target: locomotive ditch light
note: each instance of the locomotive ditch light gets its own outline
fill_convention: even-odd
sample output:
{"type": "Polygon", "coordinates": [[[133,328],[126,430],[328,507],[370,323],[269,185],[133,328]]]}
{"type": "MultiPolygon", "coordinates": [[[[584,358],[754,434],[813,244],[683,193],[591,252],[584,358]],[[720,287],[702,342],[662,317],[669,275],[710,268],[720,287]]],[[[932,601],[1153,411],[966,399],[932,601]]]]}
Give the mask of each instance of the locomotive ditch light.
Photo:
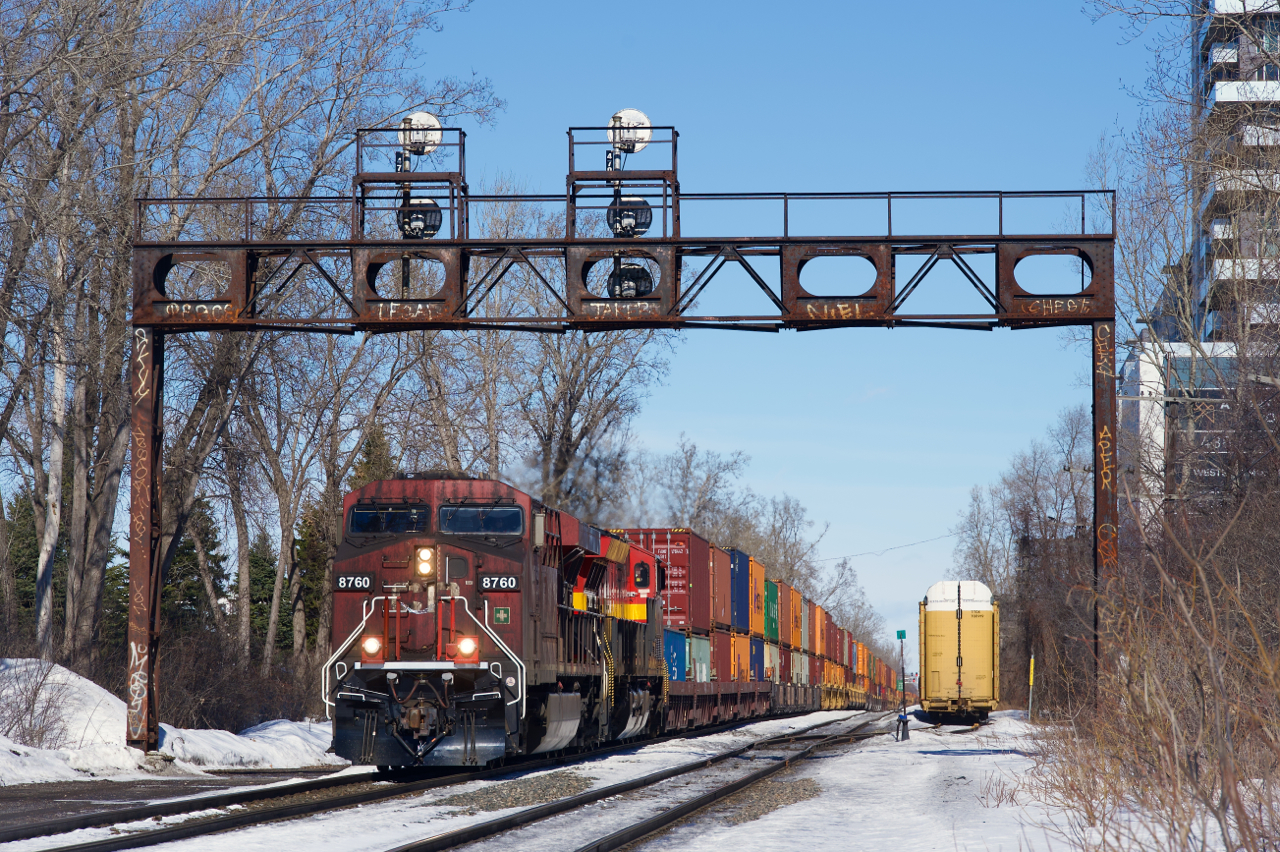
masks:
{"type": "Polygon", "coordinates": [[[363,638],[360,644],[362,655],[362,661],[367,662],[373,662],[380,661],[382,657],[383,643],[380,636],[370,635],[363,638]]]}
{"type": "Polygon", "coordinates": [[[456,663],[475,663],[479,662],[480,641],[478,636],[460,636],[456,643],[446,644],[445,651],[446,657],[456,663]]]}
{"type": "Polygon", "coordinates": [[[426,578],[432,576],[434,569],[433,552],[430,547],[421,547],[416,550],[415,568],[415,572],[418,576],[426,578]]]}

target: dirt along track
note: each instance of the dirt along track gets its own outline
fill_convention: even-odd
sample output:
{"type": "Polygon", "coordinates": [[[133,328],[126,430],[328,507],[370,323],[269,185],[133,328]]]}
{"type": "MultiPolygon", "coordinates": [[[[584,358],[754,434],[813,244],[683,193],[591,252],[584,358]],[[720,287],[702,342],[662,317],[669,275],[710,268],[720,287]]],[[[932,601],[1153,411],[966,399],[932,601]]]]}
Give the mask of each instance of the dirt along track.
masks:
{"type": "Polygon", "coordinates": [[[314,778],[339,771],[342,767],[329,767],[322,770],[277,770],[196,775],[175,774],[156,777],[125,780],[95,779],[8,785],[0,786],[0,829],[72,816],[109,811],[132,805],[142,805],[159,800],[242,788],[247,786],[277,783],[299,778],[314,778]]]}

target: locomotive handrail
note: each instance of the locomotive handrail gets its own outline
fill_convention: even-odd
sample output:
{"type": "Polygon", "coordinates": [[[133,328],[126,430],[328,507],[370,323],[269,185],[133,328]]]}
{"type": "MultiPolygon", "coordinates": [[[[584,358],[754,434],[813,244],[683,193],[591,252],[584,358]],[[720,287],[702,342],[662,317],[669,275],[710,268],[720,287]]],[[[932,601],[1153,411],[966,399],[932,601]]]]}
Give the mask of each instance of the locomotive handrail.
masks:
{"type": "Polygon", "coordinates": [[[488,600],[484,600],[484,608],[485,618],[482,623],[471,611],[467,599],[463,596],[443,596],[438,600],[464,600],[464,610],[477,624],[502,650],[513,662],[517,669],[518,676],[519,694],[517,700],[505,702],[509,705],[518,701],[520,705],[520,718],[524,719],[526,711],[526,684],[525,665],[519,658],[488,625],[488,600]]]}
{"type": "Polygon", "coordinates": [[[336,707],[336,703],[329,699],[329,674],[331,669],[342,655],[344,655],[356,638],[363,630],[368,620],[372,615],[375,609],[374,604],[381,600],[385,600],[387,596],[381,595],[362,602],[362,608],[363,618],[356,628],[326,662],[322,670],[322,699],[325,705],[326,718],[331,719],[329,707],[336,707]],[[364,612],[367,605],[368,611],[364,612]]]}

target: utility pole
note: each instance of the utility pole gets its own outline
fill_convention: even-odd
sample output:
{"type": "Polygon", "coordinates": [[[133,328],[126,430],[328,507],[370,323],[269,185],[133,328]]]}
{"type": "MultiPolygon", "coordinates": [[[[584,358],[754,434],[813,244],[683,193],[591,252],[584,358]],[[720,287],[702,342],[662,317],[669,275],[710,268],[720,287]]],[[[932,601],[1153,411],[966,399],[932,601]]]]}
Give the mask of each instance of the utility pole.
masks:
{"type": "Polygon", "coordinates": [[[905,671],[905,644],[906,630],[898,630],[897,634],[900,644],[899,690],[901,698],[901,707],[898,722],[898,730],[897,741],[904,741],[909,738],[908,719],[906,712],[905,671]]]}

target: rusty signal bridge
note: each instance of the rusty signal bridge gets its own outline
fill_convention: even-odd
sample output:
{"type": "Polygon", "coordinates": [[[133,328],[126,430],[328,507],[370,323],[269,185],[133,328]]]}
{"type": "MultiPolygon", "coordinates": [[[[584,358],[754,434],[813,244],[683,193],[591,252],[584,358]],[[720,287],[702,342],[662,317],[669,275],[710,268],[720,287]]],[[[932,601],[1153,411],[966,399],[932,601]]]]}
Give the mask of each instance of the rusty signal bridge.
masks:
{"type": "Polygon", "coordinates": [[[1108,191],[839,193],[685,193],[678,180],[676,128],[652,127],[645,159],[662,158],[661,168],[624,169],[614,127],[571,127],[564,195],[471,195],[466,181],[464,131],[441,127],[426,154],[413,157],[400,127],[363,129],[357,133],[352,193],[346,196],[147,198],[136,201],[133,253],[133,309],[128,742],[146,751],[158,747],[154,664],[158,647],[161,438],[164,336],[202,331],[393,332],[429,329],[506,329],[542,332],[709,328],[763,331],[912,326],[974,329],[1090,326],[1092,334],[1094,476],[1094,583],[1117,559],[1114,244],[1114,194],[1108,191]],[[705,236],[682,227],[682,215],[718,203],[770,203],[781,226],[775,236],[705,236]],[[987,310],[975,313],[911,313],[910,298],[937,265],[950,263],[977,292],[987,310]],[[802,284],[801,272],[808,262],[829,257],[863,258],[873,267],[871,286],[840,296],[811,294],[802,284]],[[1066,255],[1082,262],[1081,286],[1046,295],[1019,285],[1017,264],[1036,255],[1066,255]],[[751,280],[729,299],[771,306],[767,312],[701,315],[697,299],[721,270],[732,262],[751,280]],[[802,210],[833,203],[872,211],[873,233],[819,233],[793,226],[802,210]],[[472,235],[474,222],[485,210],[514,204],[550,212],[536,236],[472,235]],[[902,224],[920,204],[959,204],[963,214],[988,226],[964,234],[903,232],[902,224]],[[1078,232],[1036,233],[1018,229],[1019,205],[1047,202],[1079,204],[1078,232]],[[545,295],[521,315],[506,315],[489,303],[500,282],[517,268],[545,295]],[[905,282],[894,274],[899,257],[925,258],[905,282]],[[970,260],[994,260],[994,276],[986,281],[970,260]],[[606,169],[578,168],[603,150],[608,150],[606,169]],[[433,268],[427,285],[409,269],[433,268]],[[1087,230],[1098,218],[1107,223],[1100,233],[1087,230]]]}

